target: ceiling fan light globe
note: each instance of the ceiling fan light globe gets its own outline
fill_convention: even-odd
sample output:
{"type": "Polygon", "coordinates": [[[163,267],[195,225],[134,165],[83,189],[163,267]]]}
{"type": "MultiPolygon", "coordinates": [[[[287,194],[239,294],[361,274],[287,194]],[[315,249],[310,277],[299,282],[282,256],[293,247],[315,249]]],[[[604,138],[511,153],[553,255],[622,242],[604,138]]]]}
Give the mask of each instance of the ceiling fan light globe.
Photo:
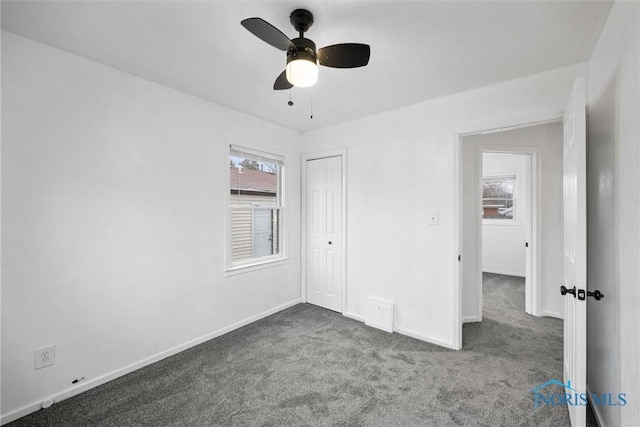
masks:
{"type": "Polygon", "coordinates": [[[299,58],[288,62],[285,71],[287,80],[296,87],[309,87],[314,85],[318,79],[318,67],[316,63],[311,60],[303,58],[299,58]]]}

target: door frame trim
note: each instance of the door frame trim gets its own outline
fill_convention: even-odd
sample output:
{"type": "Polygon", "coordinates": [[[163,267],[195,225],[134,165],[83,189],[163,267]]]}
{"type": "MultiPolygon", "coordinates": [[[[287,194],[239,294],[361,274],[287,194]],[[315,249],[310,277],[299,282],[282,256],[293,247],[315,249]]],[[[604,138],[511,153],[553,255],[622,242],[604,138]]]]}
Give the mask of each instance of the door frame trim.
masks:
{"type": "Polygon", "coordinates": [[[342,193],[342,204],[341,209],[342,231],[341,277],[342,281],[341,300],[341,305],[340,314],[346,313],[346,298],[347,278],[346,274],[347,248],[347,148],[341,148],[301,154],[301,253],[301,286],[300,290],[301,300],[303,303],[307,303],[307,281],[306,277],[307,269],[307,179],[307,161],[335,157],[341,157],[342,179],[341,187],[342,193]]]}

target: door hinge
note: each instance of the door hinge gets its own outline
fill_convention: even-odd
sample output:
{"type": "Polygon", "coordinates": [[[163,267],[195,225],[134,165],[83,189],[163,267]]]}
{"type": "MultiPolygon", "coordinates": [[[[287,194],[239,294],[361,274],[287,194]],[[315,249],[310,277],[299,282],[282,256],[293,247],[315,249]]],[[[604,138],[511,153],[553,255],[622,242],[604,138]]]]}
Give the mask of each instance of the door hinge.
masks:
{"type": "Polygon", "coordinates": [[[527,242],[525,242],[525,247],[528,248],[529,247],[529,243],[527,242]]]}
{"type": "Polygon", "coordinates": [[[458,261],[461,261],[461,255],[458,255],[458,261]]]}

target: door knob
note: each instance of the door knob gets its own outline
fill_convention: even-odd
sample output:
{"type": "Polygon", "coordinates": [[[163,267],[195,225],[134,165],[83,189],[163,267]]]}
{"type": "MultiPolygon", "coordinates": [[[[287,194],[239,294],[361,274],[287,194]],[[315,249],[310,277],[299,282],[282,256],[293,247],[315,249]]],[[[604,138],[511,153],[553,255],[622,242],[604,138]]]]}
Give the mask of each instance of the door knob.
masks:
{"type": "Polygon", "coordinates": [[[331,245],[332,245],[332,241],[328,241],[328,244],[331,245]]]}
{"type": "Polygon", "coordinates": [[[595,297],[593,298],[598,301],[603,298],[604,298],[604,294],[603,294],[598,290],[597,290],[593,292],[589,291],[587,291],[587,296],[591,297],[595,297]]]}
{"type": "Polygon", "coordinates": [[[575,299],[576,295],[576,290],[575,286],[571,289],[567,289],[563,284],[560,288],[561,295],[572,294],[574,297],[575,299]]]}
{"type": "MultiPolygon", "coordinates": [[[[586,300],[585,293],[585,289],[579,289],[576,295],[576,286],[568,290],[564,285],[560,287],[561,295],[572,294],[575,298],[577,295],[579,300],[586,300]]],[[[592,297],[598,301],[604,298],[604,294],[599,291],[600,290],[596,290],[592,292],[590,291],[586,291],[586,297],[592,297]]]]}

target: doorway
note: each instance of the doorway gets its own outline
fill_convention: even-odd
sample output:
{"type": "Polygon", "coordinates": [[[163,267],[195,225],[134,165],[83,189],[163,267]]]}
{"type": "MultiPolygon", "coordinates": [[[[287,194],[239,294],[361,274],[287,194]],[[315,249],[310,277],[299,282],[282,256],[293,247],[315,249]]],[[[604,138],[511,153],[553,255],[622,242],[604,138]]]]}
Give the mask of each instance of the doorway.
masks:
{"type": "Polygon", "coordinates": [[[344,172],[345,160],[344,155],[325,155],[314,155],[304,159],[303,184],[304,230],[303,241],[305,258],[303,272],[304,294],[308,303],[342,313],[344,304],[345,264],[344,260],[345,246],[345,209],[344,172]]]}
{"type": "Polygon", "coordinates": [[[482,250],[481,269],[483,274],[482,287],[482,302],[487,298],[484,293],[487,283],[494,283],[489,277],[495,279],[500,275],[503,279],[522,284],[523,296],[523,311],[532,315],[532,257],[530,241],[533,234],[531,220],[533,207],[531,193],[531,176],[532,164],[535,160],[532,154],[516,154],[505,151],[482,151],[482,176],[482,217],[481,232],[482,250]]]}
{"type": "MultiPolygon", "coordinates": [[[[519,243],[525,248],[525,276],[528,280],[526,312],[535,316],[548,316],[562,318],[562,302],[555,286],[562,278],[562,123],[556,119],[542,123],[517,126],[496,130],[463,134],[460,139],[460,166],[459,191],[461,196],[459,205],[461,258],[459,265],[461,323],[482,321],[482,274],[483,268],[482,209],[482,157],[484,152],[523,155],[529,158],[530,195],[530,227],[525,240],[519,243]]],[[[504,214],[508,206],[497,206],[494,213],[501,209],[504,214]]]]}

